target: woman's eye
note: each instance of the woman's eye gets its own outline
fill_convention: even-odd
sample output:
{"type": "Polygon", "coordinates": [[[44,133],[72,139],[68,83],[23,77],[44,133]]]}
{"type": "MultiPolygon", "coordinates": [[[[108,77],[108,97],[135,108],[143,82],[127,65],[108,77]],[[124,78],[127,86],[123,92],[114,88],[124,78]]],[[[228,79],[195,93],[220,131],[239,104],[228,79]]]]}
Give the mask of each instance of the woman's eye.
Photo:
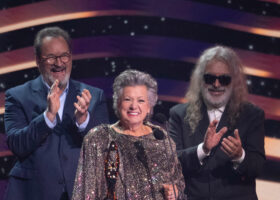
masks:
{"type": "Polygon", "coordinates": [[[142,99],[140,99],[140,100],[138,101],[142,103],[146,101],[142,99]]]}

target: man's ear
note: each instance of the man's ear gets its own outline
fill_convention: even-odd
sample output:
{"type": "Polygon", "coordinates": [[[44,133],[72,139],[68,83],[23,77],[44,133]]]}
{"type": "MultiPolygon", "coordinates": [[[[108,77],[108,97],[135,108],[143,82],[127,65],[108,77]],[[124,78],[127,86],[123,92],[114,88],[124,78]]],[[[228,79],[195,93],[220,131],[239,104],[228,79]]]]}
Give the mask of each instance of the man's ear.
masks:
{"type": "Polygon", "coordinates": [[[36,59],[36,64],[38,68],[38,69],[41,73],[40,66],[40,57],[39,59],[36,55],[35,61],[36,59]]]}
{"type": "Polygon", "coordinates": [[[35,56],[35,58],[37,66],[39,66],[40,62],[40,58],[37,56],[35,56]]]}

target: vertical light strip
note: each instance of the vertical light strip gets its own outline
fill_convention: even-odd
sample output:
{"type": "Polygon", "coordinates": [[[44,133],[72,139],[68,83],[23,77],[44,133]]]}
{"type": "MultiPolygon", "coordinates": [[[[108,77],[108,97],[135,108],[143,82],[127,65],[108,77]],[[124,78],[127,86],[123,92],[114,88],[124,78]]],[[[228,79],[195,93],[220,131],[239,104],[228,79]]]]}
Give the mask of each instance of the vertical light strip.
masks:
{"type": "Polygon", "coordinates": [[[4,114],[5,110],[5,108],[4,107],[0,107],[0,114],[4,114]]]}
{"type": "Polygon", "coordinates": [[[257,179],[256,184],[256,191],[259,199],[262,200],[279,200],[280,198],[280,183],[278,182],[269,181],[261,180],[257,179]]]}

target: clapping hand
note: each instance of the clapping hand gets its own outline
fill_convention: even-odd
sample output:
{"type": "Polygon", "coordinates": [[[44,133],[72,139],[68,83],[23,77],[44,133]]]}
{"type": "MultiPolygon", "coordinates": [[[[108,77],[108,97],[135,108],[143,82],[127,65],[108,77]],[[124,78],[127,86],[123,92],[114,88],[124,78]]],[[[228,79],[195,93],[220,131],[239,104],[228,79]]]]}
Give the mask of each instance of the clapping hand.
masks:
{"type": "Polygon", "coordinates": [[[54,121],[57,113],[60,107],[60,98],[59,100],[61,93],[62,95],[62,91],[59,87],[59,81],[57,80],[55,80],[51,87],[47,97],[47,110],[46,115],[48,119],[52,122],[54,121]]]}
{"type": "Polygon", "coordinates": [[[223,127],[219,132],[216,132],[216,127],[218,123],[218,121],[217,120],[213,120],[209,125],[206,132],[204,139],[203,148],[203,150],[206,154],[210,152],[212,149],[213,148],[219,144],[220,140],[222,137],[227,131],[227,127],[223,127]]]}
{"type": "Polygon", "coordinates": [[[228,136],[227,138],[223,138],[222,144],[221,148],[223,152],[224,152],[233,160],[239,159],[242,155],[242,145],[238,130],[239,129],[235,129],[234,132],[234,136],[228,136]]]}
{"type": "Polygon", "coordinates": [[[90,92],[86,89],[84,89],[79,97],[79,94],[77,97],[77,102],[74,103],[75,108],[76,108],[75,112],[75,116],[78,124],[80,125],[81,124],[86,120],[88,113],[88,108],[90,104],[91,98],[92,98],[90,92]]]}

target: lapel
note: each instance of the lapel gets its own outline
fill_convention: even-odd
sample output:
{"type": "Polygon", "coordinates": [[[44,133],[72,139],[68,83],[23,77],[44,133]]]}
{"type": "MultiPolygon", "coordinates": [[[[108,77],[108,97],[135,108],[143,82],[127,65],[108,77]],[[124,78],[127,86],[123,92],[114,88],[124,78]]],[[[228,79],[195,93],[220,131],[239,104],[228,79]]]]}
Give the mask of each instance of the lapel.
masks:
{"type": "Polygon", "coordinates": [[[46,85],[44,84],[42,80],[42,76],[41,75],[35,79],[31,82],[31,87],[34,93],[35,92],[37,94],[43,95],[42,98],[46,97],[48,93],[48,89],[46,85]]]}
{"type": "MultiPolygon", "coordinates": [[[[222,139],[222,138],[226,137],[230,135],[231,131],[228,130],[223,136],[221,139],[218,145],[213,149],[212,153],[213,157],[215,154],[216,158],[216,159],[221,160],[219,161],[223,160],[223,162],[228,160],[229,159],[226,155],[220,148],[221,143],[222,139]]],[[[222,115],[219,123],[217,128],[217,132],[224,127],[225,127],[229,128],[228,117],[227,113],[228,109],[228,107],[227,105],[222,115]]]]}
{"type": "MultiPolygon", "coordinates": [[[[33,80],[31,84],[31,86],[33,94],[32,94],[34,98],[32,99],[36,99],[36,104],[39,106],[36,108],[36,112],[41,113],[46,109],[47,105],[47,100],[48,90],[47,86],[43,83],[42,78],[42,76],[39,76],[39,77],[33,80]]],[[[73,103],[77,101],[76,97],[80,92],[80,91],[77,85],[70,79],[69,82],[69,90],[67,94],[64,106],[63,113],[63,118],[64,120],[64,116],[67,115],[73,118],[75,109],[73,103]]]]}
{"type": "MultiPolygon", "coordinates": [[[[196,134],[196,142],[199,143],[204,140],[204,136],[208,127],[210,123],[207,111],[207,108],[205,104],[203,104],[202,109],[202,119],[199,123],[196,134]]],[[[218,125],[217,130],[218,131],[222,128],[226,126],[227,128],[228,126],[228,117],[226,113],[227,113],[228,108],[227,105],[222,115],[218,125]]],[[[227,137],[230,133],[229,131],[222,137],[227,137]]]]}
{"type": "MultiPolygon", "coordinates": [[[[217,130],[218,131],[224,127],[225,127],[229,128],[228,117],[227,113],[228,109],[228,106],[226,106],[224,111],[221,117],[220,121],[218,125],[217,130]]],[[[224,137],[227,136],[228,136],[229,132],[229,131],[226,133],[225,133],[224,137]]]]}
{"type": "Polygon", "coordinates": [[[205,134],[210,122],[209,123],[209,119],[206,106],[204,103],[202,106],[202,119],[199,123],[197,131],[197,133],[195,133],[197,138],[196,139],[198,144],[205,139],[204,138],[205,134]]]}
{"type": "Polygon", "coordinates": [[[25,94],[27,95],[31,95],[32,98],[31,103],[32,101],[35,106],[33,108],[32,113],[33,111],[32,116],[34,115],[35,116],[42,113],[46,108],[47,106],[47,98],[48,90],[47,86],[43,83],[41,75],[35,79],[31,81],[31,86],[32,94],[25,94]]]}

